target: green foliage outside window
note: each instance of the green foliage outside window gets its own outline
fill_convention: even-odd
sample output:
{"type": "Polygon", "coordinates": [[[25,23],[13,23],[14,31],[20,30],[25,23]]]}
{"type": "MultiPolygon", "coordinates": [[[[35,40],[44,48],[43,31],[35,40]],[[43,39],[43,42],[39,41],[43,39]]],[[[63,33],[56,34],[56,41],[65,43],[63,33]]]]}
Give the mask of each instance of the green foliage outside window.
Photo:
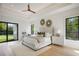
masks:
{"type": "Polygon", "coordinates": [[[66,21],[66,38],[69,39],[74,40],[78,40],[79,38],[78,34],[79,34],[78,32],[79,28],[79,22],[77,21],[79,21],[78,17],[70,17],[72,18],[67,18],[66,21]]]}

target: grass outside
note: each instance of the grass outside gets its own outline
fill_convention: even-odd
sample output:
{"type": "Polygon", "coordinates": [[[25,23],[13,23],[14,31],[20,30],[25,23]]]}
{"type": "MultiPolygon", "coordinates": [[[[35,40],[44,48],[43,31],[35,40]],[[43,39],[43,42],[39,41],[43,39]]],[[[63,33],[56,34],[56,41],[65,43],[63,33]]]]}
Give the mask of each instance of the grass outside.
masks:
{"type": "MultiPolygon", "coordinates": [[[[6,41],[6,35],[0,35],[0,42],[6,41]]],[[[13,39],[13,35],[8,35],[8,40],[12,40],[13,39]]]]}

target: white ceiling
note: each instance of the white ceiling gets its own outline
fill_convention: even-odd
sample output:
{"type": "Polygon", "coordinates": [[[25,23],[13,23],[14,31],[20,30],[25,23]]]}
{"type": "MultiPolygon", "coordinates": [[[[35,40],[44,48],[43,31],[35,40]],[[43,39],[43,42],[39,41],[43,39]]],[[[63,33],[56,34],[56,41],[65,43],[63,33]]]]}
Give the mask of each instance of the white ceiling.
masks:
{"type": "MultiPolygon", "coordinates": [[[[5,5],[5,7],[14,9],[18,11],[21,11],[21,13],[23,9],[24,11],[26,9],[27,11],[27,3],[3,3],[2,6],[4,7],[5,5]]],[[[32,10],[37,11],[38,11],[43,8],[51,4],[49,3],[30,3],[30,6],[32,10]]]]}
{"type": "MultiPolygon", "coordinates": [[[[44,10],[44,8],[49,8],[51,5],[53,9],[56,9],[58,6],[60,8],[62,5],[63,7],[70,4],[66,3],[30,3],[31,8],[32,10],[37,11],[44,10]]],[[[21,11],[27,9],[27,3],[3,3],[2,6],[6,6],[5,7],[14,9],[18,11],[19,11],[23,12],[21,11]]]]}
{"type": "MultiPolygon", "coordinates": [[[[32,10],[36,12],[36,14],[45,14],[51,12],[49,11],[54,11],[64,7],[70,5],[70,3],[30,3],[30,6],[32,10]]],[[[32,13],[27,11],[28,12],[23,12],[23,10],[27,9],[27,3],[2,3],[1,6],[5,8],[9,9],[9,13],[11,11],[13,11],[18,14],[20,14],[24,16],[29,17],[30,15],[30,17],[34,15],[36,15],[32,13]]]]}

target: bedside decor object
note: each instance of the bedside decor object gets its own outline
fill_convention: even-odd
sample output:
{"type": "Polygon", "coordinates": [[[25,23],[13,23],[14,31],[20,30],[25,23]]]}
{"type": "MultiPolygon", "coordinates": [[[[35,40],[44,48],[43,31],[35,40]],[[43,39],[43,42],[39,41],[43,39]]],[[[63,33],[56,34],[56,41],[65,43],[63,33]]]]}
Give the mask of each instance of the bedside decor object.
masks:
{"type": "Polygon", "coordinates": [[[31,34],[34,34],[34,24],[31,24],[31,34]]]}
{"type": "Polygon", "coordinates": [[[57,30],[57,34],[56,32],[55,36],[60,37],[61,31],[59,30],[57,30]]]}
{"type": "Polygon", "coordinates": [[[41,19],[40,24],[43,25],[45,24],[45,20],[43,19],[41,19]]]}
{"type": "Polygon", "coordinates": [[[23,37],[25,34],[26,36],[26,32],[22,32],[23,37]]]}
{"type": "Polygon", "coordinates": [[[49,27],[52,25],[52,21],[51,20],[47,20],[46,22],[46,26],[49,27]]]}
{"type": "Polygon", "coordinates": [[[26,32],[22,32],[22,39],[26,36],[26,32]]]}

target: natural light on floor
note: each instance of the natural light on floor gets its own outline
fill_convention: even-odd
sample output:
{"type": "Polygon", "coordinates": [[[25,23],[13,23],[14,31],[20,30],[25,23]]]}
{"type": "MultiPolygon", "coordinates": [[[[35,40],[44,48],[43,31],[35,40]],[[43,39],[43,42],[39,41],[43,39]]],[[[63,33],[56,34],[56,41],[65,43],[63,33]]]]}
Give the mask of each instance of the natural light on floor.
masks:
{"type": "Polygon", "coordinates": [[[79,54],[79,51],[77,50],[75,50],[73,51],[79,54]]]}

